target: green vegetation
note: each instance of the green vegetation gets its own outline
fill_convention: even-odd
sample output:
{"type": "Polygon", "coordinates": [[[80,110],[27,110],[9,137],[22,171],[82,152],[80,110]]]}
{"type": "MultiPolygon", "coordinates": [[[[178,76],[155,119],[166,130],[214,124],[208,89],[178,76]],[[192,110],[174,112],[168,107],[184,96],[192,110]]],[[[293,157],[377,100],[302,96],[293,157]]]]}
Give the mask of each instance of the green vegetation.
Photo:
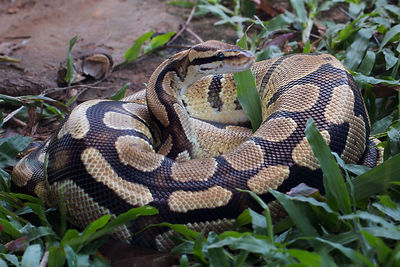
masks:
{"type": "MultiPolygon", "coordinates": [[[[256,5],[250,0],[239,1],[199,0],[196,10],[196,16],[212,15],[219,18],[217,25],[228,24],[233,27],[242,43],[247,37],[247,44],[260,60],[295,52],[326,52],[334,55],[347,67],[365,93],[365,102],[370,116],[372,127],[371,134],[382,141],[385,162],[371,170],[362,166],[346,164],[330,151],[311,120],[307,123],[306,136],[324,172],[325,197],[318,193],[305,187],[301,186],[294,189],[294,194],[288,195],[273,191],[272,193],[288,214],[287,218],[272,226],[270,210],[255,194],[251,193],[265,212],[259,213],[250,209],[245,210],[236,220],[234,230],[220,234],[210,233],[206,235],[192,231],[181,225],[162,224],[181,234],[173,239],[178,245],[171,251],[180,257],[180,266],[344,266],[400,266],[400,145],[399,104],[400,7],[384,0],[356,1],[342,1],[290,0],[290,10],[264,20],[256,17],[256,5]],[[328,17],[332,11],[342,15],[339,22],[328,17]]],[[[97,251],[112,230],[119,225],[140,216],[155,214],[156,210],[150,207],[133,209],[113,220],[105,216],[94,222],[82,231],[75,230],[67,222],[63,210],[48,209],[39,198],[11,192],[9,169],[16,163],[16,155],[27,146],[31,139],[17,135],[11,138],[4,138],[0,142],[0,266],[38,266],[40,261],[47,260],[49,266],[99,266],[108,265],[106,261],[97,251]]],[[[25,120],[54,118],[62,119],[69,106],[44,96],[29,96],[13,97],[0,95],[0,103],[10,103],[18,107],[10,114],[25,120]]],[[[154,32],[148,32],[141,36],[126,53],[122,65],[128,64],[142,55],[159,48],[169,40],[173,32],[150,39],[154,32]]],[[[171,1],[171,4],[192,8],[194,3],[187,1],[171,1]]],[[[111,99],[120,99],[127,89],[124,85],[111,99]]],[[[70,53],[75,42],[75,37],[71,42],[67,60],[72,64],[70,53]]],[[[4,118],[0,112],[0,129],[9,116],[4,118]]],[[[70,85],[73,78],[67,75],[66,80],[70,85]]],[[[253,83],[245,77],[243,83],[253,83]]]]}

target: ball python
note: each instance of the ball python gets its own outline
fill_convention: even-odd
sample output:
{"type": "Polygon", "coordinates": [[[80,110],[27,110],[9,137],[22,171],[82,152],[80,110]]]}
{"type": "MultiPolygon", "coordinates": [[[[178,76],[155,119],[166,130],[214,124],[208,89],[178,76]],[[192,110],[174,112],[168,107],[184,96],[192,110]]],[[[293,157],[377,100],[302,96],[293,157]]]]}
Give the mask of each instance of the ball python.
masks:
{"type": "Polygon", "coordinates": [[[46,199],[62,199],[70,219],[77,225],[85,226],[106,213],[114,217],[134,207],[150,205],[160,210],[158,215],[142,217],[118,229],[115,235],[136,245],[164,250],[171,246],[169,229],[158,227],[151,228],[138,235],[134,234],[149,224],[164,222],[184,224],[193,229],[220,232],[231,227],[236,217],[247,207],[260,210],[250,195],[236,189],[245,189],[254,192],[270,205],[273,216],[282,213],[268,190],[275,189],[285,193],[300,183],[323,190],[322,173],[304,134],[306,122],[311,116],[329,147],[347,163],[360,163],[372,167],[379,161],[379,154],[369,136],[369,120],[362,97],[352,77],[337,59],[327,54],[293,54],[255,63],[253,53],[219,41],[207,41],[180,52],[163,62],[151,75],[146,90],[119,101],[103,100],[90,100],[76,107],[44,145],[25,157],[15,166],[12,176],[15,184],[46,199]],[[248,121],[236,96],[236,90],[232,73],[249,69],[253,72],[261,101],[263,123],[253,134],[247,126],[248,121]],[[47,174],[47,181],[44,180],[44,170],[47,174]]]}

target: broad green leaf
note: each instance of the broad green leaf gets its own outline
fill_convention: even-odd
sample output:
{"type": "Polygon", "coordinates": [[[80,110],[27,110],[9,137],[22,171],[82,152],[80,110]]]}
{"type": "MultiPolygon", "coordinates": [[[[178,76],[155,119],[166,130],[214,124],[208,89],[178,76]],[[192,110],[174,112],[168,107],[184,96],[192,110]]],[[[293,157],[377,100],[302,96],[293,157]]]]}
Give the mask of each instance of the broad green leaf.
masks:
{"type": "Polygon", "coordinates": [[[346,220],[361,219],[367,221],[371,226],[362,228],[369,232],[374,235],[384,237],[395,240],[400,240],[400,229],[393,224],[384,219],[384,218],[365,211],[358,211],[354,214],[349,214],[341,216],[340,218],[346,220]],[[376,223],[376,226],[372,225],[376,223]]]}
{"type": "Polygon", "coordinates": [[[178,6],[184,8],[192,8],[194,5],[194,3],[189,1],[170,1],[166,4],[178,6]]]}
{"type": "Polygon", "coordinates": [[[334,261],[334,260],[329,254],[324,252],[323,250],[321,253],[321,266],[326,267],[337,267],[337,265],[334,261]]]}
{"type": "Polygon", "coordinates": [[[14,227],[9,221],[4,219],[0,218],[0,228],[2,231],[2,232],[6,233],[12,237],[10,238],[16,239],[20,237],[21,237],[21,233],[16,229],[14,227]]]}
{"type": "Polygon", "coordinates": [[[77,266],[82,267],[89,267],[90,265],[89,259],[89,255],[82,254],[78,254],[77,257],[77,266]]]}
{"type": "Polygon", "coordinates": [[[350,248],[348,248],[338,243],[336,243],[317,237],[316,240],[318,241],[329,245],[343,253],[345,256],[352,260],[352,262],[358,266],[362,266],[365,264],[370,267],[374,267],[375,265],[370,262],[367,257],[366,257],[357,251],[354,250],[350,248]]]}
{"type": "Polygon", "coordinates": [[[35,214],[41,221],[42,225],[47,227],[51,228],[51,226],[47,219],[46,215],[45,206],[42,204],[35,203],[29,202],[25,204],[27,205],[33,210],[35,214]]]}
{"type": "Polygon", "coordinates": [[[373,223],[381,225],[381,226],[394,231],[399,231],[397,235],[400,236],[400,229],[396,229],[398,228],[393,224],[389,222],[383,217],[370,213],[366,211],[356,211],[358,212],[352,214],[348,214],[340,216],[340,218],[346,220],[350,220],[356,218],[362,219],[369,222],[369,223],[373,222],[373,223]]]}
{"type": "Polygon", "coordinates": [[[344,213],[351,213],[351,207],[349,194],[337,163],[334,158],[328,146],[325,141],[322,137],[314,123],[311,117],[307,122],[305,132],[307,139],[314,154],[318,161],[321,168],[323,172],[323,177],[324,187],[326,192],[328,203],[332,207],[331,203],[337,203],[340,210],[344,213]]]}
{"type": "Polygon", "coordinates": [[[307,41],[304,46],[303,51],[303,53],[311,53],[311,49],[310,40],[307,40],[307,41]]]}
{"type": "Polygon", "coordinates": [[[386,215],[392,218],[392,219],[397,221],[400,222],[400,208],[397,204],[395,208],[388,207],[375,202],[375,203],[372,204],[375,208],[382,212],[386,215]]]}
{"type": "Polygon", "coordinates": [[[393,209],[400,209],[400,205],[399,205],[393,201],[389,195],[378,195],[379,203],[376,202],[372,204],[377,204],[381,206],[393,209]]]}
{"type": "Polygon", "coordinates": [[[201,263],[205,265],[208,265],[208,262],[205,257],[203,250],[203,241],[205,241],[204,232],[204,228],[203,230],[197,237],[194,243],[192,252],[195,257],[200,260],[201,263]]]}
{"type": "Polygon", "coordinates": [[[83,242],[83,239],[82,239],[80,234],[77,230],[73,229],[69,229],[65,234],[61,241],[61,246],[64,247],[68,244],[70,247],[71,245],[74,250],[77,250],[79,246],[81,246],[83,242]],[[73,243],[72,245],[70,244],[73,243]]]}
{"type": "Polygon", "coordinates": [[[276,250],[275,246],[266,240],[261,238],[249,235],[242,235],[241,237],[237,238],[232,237],[228,237],[224,239],[209,245],[207,249],[214,248],[220,248],[228,245],[231,249],[240,250],[245,250],[252,253],[267,254],[276,250]]]}
{"type": "Polygon", "coordinates": [[[305,250],[295,249],[289,249],[285,251],[285,252],[289,254],[289,255],[298,259],[300,263],[304,264],[307,266],[316,267],[320,267],[321,265],[321,256],[314,252],[310,252],[305,250]]]}
{"type": "MultiPolygon", "coordinates": [[[[254,192],[247,190],[245,190],[235,189],[242,192],[246,192],[250,194],[264,210],[266,222],[266,234],[268,238],[271,243],[275,240],[272,239],[274,238],[273,231],[274,233],[272,222],[272,220],[269,208],[267,204],[256,194],[254,192]]],[[[254,225],[254,219],[253,215],[255,215],[254,211],[253,213],[249,213],[252,217],[252,221],[254,225]]],[[[262,228],[258,228],[259,231],[262,228]]]]}
{"type": "Polygon", "coordinates": [[[366,231],[361,231],[364,237],[370,245],[376,249],[376,253],[379,261],[380,263],[384,263],[389,255],[391,251],[391,249],[387,246],[386,246],[384,241],[378,237],[374,236],[370,233],[366,231]]]}
{"type": "Polygon", "coordinates": [[[267,38],[272,32],[277,30],[281,30],[294,22],[294,18],[290,16],[289,16],[285,13],[277,16],[268,21],[265,22],[267,31],[264,34],[263,32],[263,37],[265,37],[267,38]]]}
{"type": "MultiPolygon", "coordinates": [[[[240,103],[244,111],[249,118],[250,119],[253,131],[254,132],[258,129],[262,122],[261,109],[261,104],[255,80],[250,70],[248,70],[238,73],[234,73],[234,78],[237,88],[237,96],[240,103]]],[[[237,45],[243,49],[247,49],[247,40],[246,35],[242,35],[244,36],[238,41],[237,45]]]]}
{"type": "Polygon", "coordinates": [[[363,174],[357,177],[352,180],[355,192],[355,199],[358,201],[369,197],[385,190],[390,186],[392,181],[400,181],[400,153],[392,158],[387,160],[383,163],[363,174]]]}
{"type": "Polygon", "coordinates": [[[188,258],[186,254],[182,254],[181,258],[180,259],[180,266],[183,267],[189,267],[189,262],[188,258]]]}
{"type": "Polygon", "coordinates": [[[387,131],[389,127],[392,123],[393,117],[393,115],[388,115],[377,121],[372,125],[371,130],[372,128],[370,135],[378,135],[383,133],[387,131]]]}
{"type": "Polygon", "coordinates": [[[20,266],[23,267],[36,267],[39,265],[43,252],[41,247],[39,244],[36,244],[28,246],[24,253],[22,257],[21,264],[20,266]]]}
{"type": "Polygon", "coordinates": [[[0,192],[8,192],[10,191],[11,183],[11,179],[10,174],[5,171],[4,170],[0,168],[0,192]]]}
{"type": "Polygon", "coordinates": [[[262,215],[250,209],[249,208],[251,219],[252,217],[252,223],[253,229],[255,234],[261,235],[262,234],[267,235],[267,224],[265,216],[262,215]]]}
{"type": "Polygon", "coordinates": [[[83,239],[86,239],[96,232],[98,230],[102,228],[107,224],[111,217],[109,214],[107,214],[94,221],[86,227],[82,234],[83,239]]]}
{"type": "Polygon", "coordinates": [[[16,104],[14,105],[20,106],[24,105],[24,101],[23,103],[19,97],[7,96],[9,95],[0,94],[0,100],[3,100],[0,103],[4,102],[11,103],[16,104]]]}
{"type": "Polygon", "coordinates": [[[289,215],[294,224],[305,234],[309,236],[318,236],[318,232],[313,226],[309,218],[306,214],[305,210],[301,203],[297,203],[288,196],[275,190],[271,190],[270,192],[278,201],[284,208],[289,215]]]}
{"type": "Polygon", "coordinates": [[[394,227],[387,228],[389,227],[372,226],[370,227],[364,227],[363,230],[372,234],[373,236],[385,238],[389,240],[396,240],[398,243],[400,240],[400,232],[397,228],[396,230],[394,227]]]}
{"type": "Polygon", "coordinates": [[[263,49],[261,52],[257,53],[257,61],[260,61],[269,59],[277,57],[284,55],[284,54],[277,45],[270,45],[263,49]]]}
{"type": "Polygon", "coordinates": [[[105,258],[100,254],[96,254],[94,255],[90,255],[91,257],[90,266],[93,267],[111,267],[111,266],[107,259],[105,258]]]}
{"type": "Polygon", "coordinates": [[[355,39],[347,50],[344,62],[343,62],[346,67],[352,70],[356,70],[360,64],[364,57],[366,50],[367,49],[369,44],[369,40],[372,36],[375,30],[375,26],[370,28],[365,28],[361,29],[358,31],[355,39]]]}
{"type": "Polygon", "coordinates": [[[363,165],[351,164],[344,164],[343,166],[341,165],[342,168],[356,175],[361,175],[370,170],[371,168],[368,167],[363,165]]]}
{"type": "Polygon", "coordinates": [[[388,139],[387,145],[385,148],[384,159],[386,159],[391,156],[400,153],[400,125],[397,125],[397,127],[390,127],[387,133],[388,139]]]}
{"type": "Polygon", "coordinates": [[[37,197],[32,196],[30,195],[19,193],[10,193],[10,196],[20,199],[25,200],[29,202],[38,204],[39,205],[44,206],[44,204],[42,200],[37,197]]]}
{"type": "Polygon", "coordinates": [[[40,238],[44,236],[48,236],[57,237],[57,236],[53,230],[51,228],[43,226],[39,226],[41,227],[35,227],[29,230],[28,235],[28,241],[30,242],[40,238]]]}
{"type": "Polygon", "coordinates": [[[250,215],[250,210],[248,209],[246,209],[239,215],[235,221],[233,229],[234,228],[238,228],[245,225],[250,224],[252,220],[252,217],[250,215]]]}
{"type": "Polygon", "coordinates": [[[162,46],[168,42],[175,33],[176,32],[169,32],[159,35],[158,35],[152,38],[149,45],[144,48],[144,53],[148,53],[162,46]]]}
{"type": "Polygon", "coordinates": [[[148,206],[141,206],[143,207],[133,208],[126,212],[119,215],[114,219],[109,222],[102,228],[86,238],[83,237],[74,239],[67,243],[72,247],[73,247],[84,242],[88,243],[99,238],[108,234],[116,230],[120,226],[130,221],[135,220],[139,217],[142,216],[158,214],[158,210],[156,208],[148,206]]]}
{"type": "Polygon", "coordinates": [[[0,258],[0,267],[8,267],[8,266],[7,262],[0,258]]]}
{"type": "Polygon", "coordinates": [[[398,61],[398,58],[395,56],[393,51],[389,49],[386,48],[381,51],[383,52],[386,64],[386,70],[388,70],[394,66],[398,61]]]}
{"type": "Polygon", "coordinates": [[[355,20],[350,23],[351,24],[346,25],[332,41],[332,49],[335,48],[336,45],[348,39],[351,35],[359,29],[355,26],[357,20],[355,20]]]}
{"type": "Polygon", "coordinates": [[[349,12],[353,17],[357,17],[362,10],[364,10],[365,6],[365,3],[361,2],[361,3],[350,2],[349,8],[349,12]]]}
{"type": "Polygon", "coordinates": [[[14,135],[14,136],[7,138],[2,138],[0,141],[0,168],[7,167],[11,160],[12,160],[16,157],[18,153],[24,149],[29,145],[31,138],[29,137],[25,137],[18,135],[14,135]]]}
{"type": "MultiPolygon", "coordinates": [[[[340,158],[337,153],[333,152],[332,151],[332,155],[335,157],[336,161],[340,167],[346,171],[348,171],[352,172],[353,174],[360,175],[370,170],[371,168],[368,167],[363,165],[351,164],[346,164],[343,159],[340,158]]],[[[350,190],[352,197],[354,196],[353,191],[354,190],[350,190]]],[[[348,179],[348,173],[346,172],[346,179],[348,179]]],[[[349,187],[353,185],[348,183],[349,189],[352,189],[349,187]]]]}
{"type": "Polygon", "coordinates": [[[379,46],[379,51],[381,51],[386,44],[393,38],[398,34],[400,33],[400,25],[398,24],[393,27],[387,32],[386,33],[379,46]]]}
{"type": "MultiPolygon", "coordinates": [[[[223,248],[208,248],[208,253],[210,266],[215,266],[228,267],[230,266],[226,253],[225,253],[223,248]]],[[[218,241],[218,237],[214,232],[210,232],[207,239],[209,245],[210,244],[211,244],[218,241]]]]}
{"type": "Polygon", "coordinates": [[[368,50],[365,55],[358,69],[358,72],[360,72],[365,75],[370,75],[375,63],[376,55],[373,51],[369,50],[368,50]]]}
{"type": "Polygon", "coordinates": [[[294,11],[296,14],[297,18],[299,18],[301,22],[302,23],[306,23],[308,18],[307,16],[307,12],[305,8],[305,5],[304,0],[290,0],[291,6],[292,6],[294,11]]]}
{"type": "MultiPolygon", "coordinates": [[[[8,254],[2,253],[0,253],[1,257],[0,258],[2,257],[15,266],[19,267],[20,266],[18,258],[16,255],[7,253],[8,254]]],[[[7,264],[6,266],[8,266],[7,264]]]]}
{"type": "Polygon", "coordinates": [[[242,250],[236,257],[234,260],[234,265],[232,266],[237,267],[241,267],[246,266],[245,263],[246,259],[248,256],[249,252],[245,250],[242,250]]]}
{"type": "Polygon", "coordinates": [[[106,236],[104,236],[96,240],[86,244],[84,244],[84,248],[83,246],[79,251],[80,254],[84,254],[91,255],[97,254],[97,251],[104,245],[109,241],[109,238],[106,236]]]}
{"type": "Polygon", "coordinates": [[[178,243],[178,245],[174,247],[171,251],[171,253],[176,255],[183,254],[189,254],[189,255],[193,254],[194,241],[190,241],[186,239],[174,236],[171,236],[170,239],[176,243],[178,243]]]}
{"type": "Polygon", "coordinates": [[[68,267],[79,267],[78,263],[78,259],[77,255],[73,249],[70,246],[66,245],[65,244],[64,249],[68,265],[68,267]]]}
{"type": "Polygon", "coordinates": [[[49,248],[48,266],[51,267],[63,267],[66,259],[66,256],[64,251],[62,248],[55,246],[49,248]]]}
{"type": "Polygon", "coordinates": [[[353,76],[357,83],[362,85],[359,87],[364,87],[364,84],[382,84],[393,85],[397,86],[400,84],[398,80],[391,80],[380,78],[376,78],[371,76],[367,76],[360,73],[354,72],[353,71],[353,76]]]}
{"type": "MultiPolygon", "coordinates": [[[[165,226],[168,227],[178,233],[182,234],[185,238],[189,240],[194,241],[198,238],[199,234],[198,232],[191,230],[184,225],[180,224],[176,224],[166,223],[166,222],[164,223],[163,223],[151,225],[149,226],[152,227],[156,226],[161,227],[165,226]]],[[[204,239],[203,241],[205,241],[204,239]]]]}
{"type": "Polygon", "coordinates": [[[141,48],[144,42],[145,42],[151,38],[151,37],[154,33],[154,31],[150,31],[140,36],[135,42],[126,52],[124,56],[125,61],[126,63],[130,63],[136,60],[137,57],[139,56],[141,48]]]}
{"type": "Polygon", "coordinates": [[[289,197],[287,198],[296,201],[307,203],[313,206],[320,207],[329,213],[333,213],[337,214],[336,212],[331,209],[327,203],[319,201],[312,197],[307,197],[299,195],[297,196],[289,197]]]}
{"type": "Polygon", "coordinates": [[[127,83],[124,85],[108,99],[113,100],[122,100],[120,99],[124,98],[127,88],[130,86],[130,83],[127,83]]]}

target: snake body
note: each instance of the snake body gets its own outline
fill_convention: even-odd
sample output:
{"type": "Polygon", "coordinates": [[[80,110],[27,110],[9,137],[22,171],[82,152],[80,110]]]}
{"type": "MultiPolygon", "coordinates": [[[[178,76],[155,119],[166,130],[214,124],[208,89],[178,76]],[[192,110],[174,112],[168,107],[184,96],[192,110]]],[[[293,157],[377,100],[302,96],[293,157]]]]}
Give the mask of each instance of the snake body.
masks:
{"type": "Polygon", "coordinates": [[[208,41],[177,54],[163,62],[152,74],[146,90],[120,101],[98,100],[87,101],[76,107],[60,126],[58,131],[41,147],[21,160],[13,170],[13,180],[15,184],[48,199],[51,194],[64,201],[67,213],[75,224],[85,226],[105,214],[118,215],[136,206],[151,205],[160,210],[158,215],[142,217],[128,225],[120,227],[116,235],[138,245],[164,250],[170,246],[169,232],[162,228],[151,228],[138,235],[132,235],[149,224],[165,222],[185,224],[194,229],[221,231],[230,227],[237,216],[247,207],[258,208],[248,193],[239,192],[236,188],[251,190],[271,205],[272,213],[277,214],[281,211],[276,208],[269,190],[276,189],[284,193],[300,183],[323,190],[322,173],[304,134],[306,122],[311,116],[332,151],[336,152],[346,163],[362,163],[372,168],[379,161],[379,154],[369,139],[369,121],[361,94],[351,76],[337,59],[329,55],[295,54],[255,63],[251,69],[256,79],[262,106],[262,125],[253,135],[244,125],[248,122],[237,99],[232,73],[249,68],[254,62],[254,54],[234,46],[215,41],[208,41]],[[48,160],[47,168],[48,186],[44,180],[43,167],[46,156],[48,160]]]}

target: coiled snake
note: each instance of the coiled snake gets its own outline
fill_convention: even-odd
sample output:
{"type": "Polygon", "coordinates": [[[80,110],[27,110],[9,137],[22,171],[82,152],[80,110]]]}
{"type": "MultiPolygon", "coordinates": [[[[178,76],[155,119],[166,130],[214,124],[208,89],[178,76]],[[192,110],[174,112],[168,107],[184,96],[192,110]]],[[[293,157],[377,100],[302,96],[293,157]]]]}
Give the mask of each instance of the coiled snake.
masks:
{"type": "MultiPolygon", "coordinates": [[[[164,228],[152,228],[139,235],[131,235],[151,223],[168,222],[186,224],[191,228],[221,231],[230,227],[233,221],[246,207],[258,207],[247,193],[238,192],[237,188],[250,190],[260,195],[267,203],[273,203],[270,188],[285,192],[300,183],[322,189],[322,174],[305,137],[304,131],[307,119],[312,117],[327,143],[346,163],[362,163],[373,168],[378,160],[378,154],[369,138],[369,121],[361,95],[351,76],[337,59],[329,55],[290,55],[256,63],[252,68],[261,100],[263,123],[254,134],[244,126],[247,120],[237,99],[232,74],[224,74],[245,70],[253,64],[254,55],[235,46],[209,40],[177,54],[163,62],[155,71],[148,82],[147,91],[138,93],[121,101],[95,100],[84,102],[74,109],[46,144],[21,160],[13,170],[13,180],[16,185],[48,199],[48,189],[65,202],[67,212],[73,222],[83,227],[106,213],[115,216],[135,206],[151,205],[159,209],[159,215],[143,217],[120,229],[117,236],[129,239],[132,243],[163,250],[171,245],[164,228]],[[48,157],[48,188],[43,177],[43,165],[46,153],[48,157]]],[[[271,204],[272,213],[280,212],[271,204]]]]}

